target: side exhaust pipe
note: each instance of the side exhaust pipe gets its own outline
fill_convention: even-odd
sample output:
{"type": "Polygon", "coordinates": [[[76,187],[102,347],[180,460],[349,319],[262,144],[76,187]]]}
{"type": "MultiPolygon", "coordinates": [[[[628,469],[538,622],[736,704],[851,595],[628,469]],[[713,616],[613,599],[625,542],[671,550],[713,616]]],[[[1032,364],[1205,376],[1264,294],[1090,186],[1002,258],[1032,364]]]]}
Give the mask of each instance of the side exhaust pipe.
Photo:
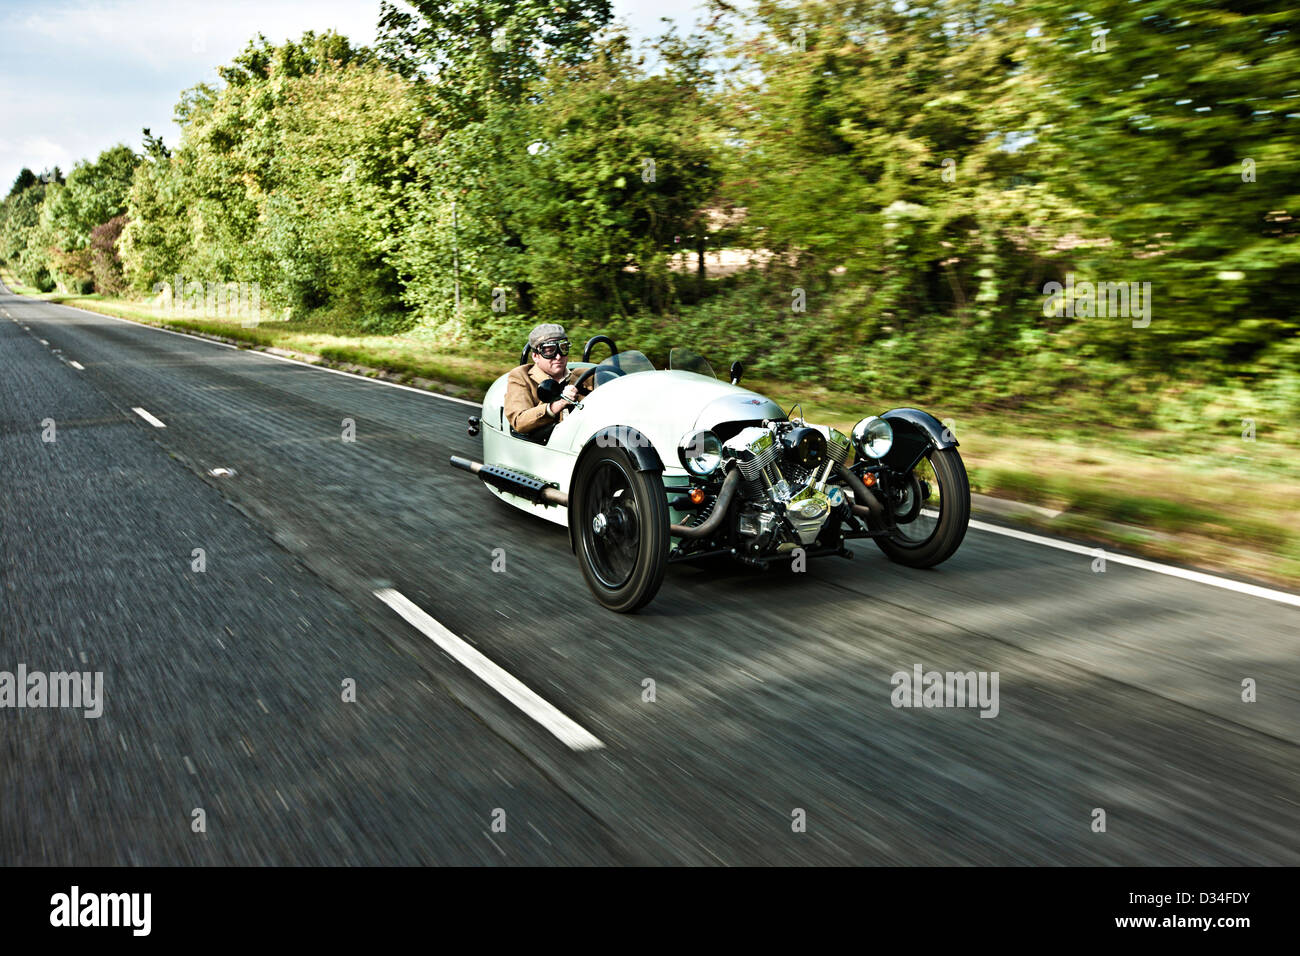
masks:
{"type": "Polygon", "coordinates": [[[522,497],[534,503],[567,507],[568,503],[567,495],[556,488],[534,477],[498,466],[488,465],[459,456],[451,456],[450,463],[453,467],[466,471],[477,476],[485,483],[497,488],[502,491],[522,497]]]}
{"type": "Polygon", "coordinates": [[[741,476],[738,469],[733,468],[726,477],[710,515],[702,524],[692,527],[674,524],[670,526],[670,533],[675,536],[686,538],[697,538],[706,537],[717,531],[725,521],[732,500],[740,483],[741,476]]]}

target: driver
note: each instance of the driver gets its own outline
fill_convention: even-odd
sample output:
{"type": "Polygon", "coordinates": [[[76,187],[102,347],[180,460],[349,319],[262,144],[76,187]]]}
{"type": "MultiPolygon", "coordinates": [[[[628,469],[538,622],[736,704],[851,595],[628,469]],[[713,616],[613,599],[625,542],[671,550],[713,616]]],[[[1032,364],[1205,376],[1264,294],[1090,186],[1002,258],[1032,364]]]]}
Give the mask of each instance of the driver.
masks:
{"type": "MultiPolygon", "coordinates": [[[[562,326],[548,323],[535,326],[528,337],[532,363],[518,366],[508,374],[504,410],[509,425],[515,432],[528,433],[555,424],[567,415],[571,406],[561,398],[548,404],[540,398],[538,387],[549,379],[564,385],[563,395],[574,401],[579,400],[579,390],[571,383],[567,357],[570,343],[562,326]]],[[[595,386],[594,375],[582,384],[581,395],[589,394],[595,386]]]]}

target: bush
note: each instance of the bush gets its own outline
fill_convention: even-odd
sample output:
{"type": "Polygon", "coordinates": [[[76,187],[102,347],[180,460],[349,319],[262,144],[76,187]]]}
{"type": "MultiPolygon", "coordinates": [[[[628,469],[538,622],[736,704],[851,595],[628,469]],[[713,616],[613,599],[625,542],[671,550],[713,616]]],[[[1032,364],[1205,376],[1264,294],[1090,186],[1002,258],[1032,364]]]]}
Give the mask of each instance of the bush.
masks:
{"type": "Polygon", "coordinates": [[[95,290],[102,294],[115,296],[124,293],[128,287],[123,270],[122,260],[118,252],[118,242],[126,222],[126,215],[119,215],[94,228],[91,233],[91,268],[95,290]]]}
{"type": "Polygon", "coordinates": [[[94,291],[94,279],[92,269],[92,256],[90,248],[67,250],[51,247],[49,251],[50,271],[56,285],[60,291],[73,294],[84,294],[94,291]]]}

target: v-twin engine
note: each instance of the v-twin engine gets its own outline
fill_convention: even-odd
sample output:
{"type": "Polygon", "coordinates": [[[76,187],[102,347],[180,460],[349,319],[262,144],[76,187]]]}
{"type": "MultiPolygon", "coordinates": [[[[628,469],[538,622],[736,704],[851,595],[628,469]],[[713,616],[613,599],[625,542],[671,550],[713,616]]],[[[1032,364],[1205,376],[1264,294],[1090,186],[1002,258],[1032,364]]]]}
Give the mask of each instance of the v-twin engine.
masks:
{"type": "Polygon", "coordinates": [[[778,422],[765,427],[746,427],[724,444],[723,456],[734,460],[741,475],[738,533],[741,545],[752,554],[781,553],[814,543],[830,515],[845,500],[840,486],[827,484],[836,464],[852,461],[852,445],[848,438],[833,428],[778,422]]]}

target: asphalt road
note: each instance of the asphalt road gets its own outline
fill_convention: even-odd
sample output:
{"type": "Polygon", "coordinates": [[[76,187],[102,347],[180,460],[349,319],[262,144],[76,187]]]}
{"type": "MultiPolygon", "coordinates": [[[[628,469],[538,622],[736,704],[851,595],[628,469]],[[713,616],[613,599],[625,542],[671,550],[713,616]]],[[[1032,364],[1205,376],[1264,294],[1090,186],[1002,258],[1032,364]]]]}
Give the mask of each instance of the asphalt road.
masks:
{"type": "Polygon", "coordinates": [[[0,709],[0,862],[8,864],[226,863],[1203,864],[1300,864],[1300,611],[1282,603],[1110,562],[1099,574],[1091,557],[973,529],[955,558],[927,573],[894,566],[867,541],[852,560],[811,561],[806,573],[672,566],[657,600],[636,616],[609,614],[588,595],[562,529],[507,508],[446,459],[482,450],[464,431],[470,405],[0,292],[0,671],[102,671],[103,716],[62,709],[0,709]],[[378,599],[380,589],[394,589],[604,744],[574,751],[378,599]],[[924,670],[998,672],[999,710],[893,707],[891,674],[924,670]],[[1244,679],[1256,681],[1256,701],[1242,701],[1244,679]]]}

